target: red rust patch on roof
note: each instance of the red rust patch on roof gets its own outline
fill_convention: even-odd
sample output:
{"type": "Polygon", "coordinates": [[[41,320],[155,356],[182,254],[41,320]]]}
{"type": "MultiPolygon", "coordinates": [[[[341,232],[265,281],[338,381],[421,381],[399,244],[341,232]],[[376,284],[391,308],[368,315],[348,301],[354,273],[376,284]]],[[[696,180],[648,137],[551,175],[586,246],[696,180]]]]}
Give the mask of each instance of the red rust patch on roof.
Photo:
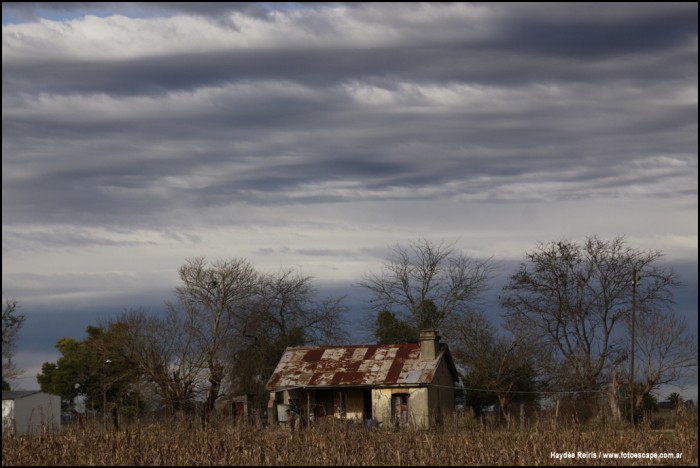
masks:
{"type": "Polygon", "coordinates": [[[321,358],[323,354],[324,350],[321,348],[317,348],[315,349],[311,349],[306,353],[302,359],[305,362],[318,362],[321,358]]]}

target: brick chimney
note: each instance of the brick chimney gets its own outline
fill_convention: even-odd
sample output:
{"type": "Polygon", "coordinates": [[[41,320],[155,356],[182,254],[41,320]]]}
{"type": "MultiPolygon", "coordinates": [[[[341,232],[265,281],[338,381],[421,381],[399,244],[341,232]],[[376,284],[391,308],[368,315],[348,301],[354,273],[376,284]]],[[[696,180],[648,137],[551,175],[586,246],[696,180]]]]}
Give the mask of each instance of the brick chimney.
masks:
{"type": "Polygon", "coordinates": [[[419,338],[421,349],[421,360],[435,360],[440,352],[439,346],[440,338],[437,331],[433,329],[425,329],[420,331],[420,340],[419,338]]]}

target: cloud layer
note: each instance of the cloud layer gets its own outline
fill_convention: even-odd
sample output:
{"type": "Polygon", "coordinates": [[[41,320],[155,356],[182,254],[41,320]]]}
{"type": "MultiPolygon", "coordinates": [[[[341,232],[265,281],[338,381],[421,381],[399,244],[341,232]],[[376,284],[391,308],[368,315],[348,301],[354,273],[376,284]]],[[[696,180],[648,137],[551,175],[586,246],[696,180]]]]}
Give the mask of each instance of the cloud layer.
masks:
{"type": "Polygon", "coordinates": [[[70,290],[84,298],[175,287],[177,267],[189,256],[247,257],[265,268],[300,267],[324,280],[349,282],[380,264],[387,245],[422,237],[453,241],[470,254],[518,259],[536,242],[598,234],[604,237],[626,235],[634,247],[663,249],[671,259],[697,259],[697,4],[546,4],[458,4],[66,3],[4,3],[3,10],[3,281],[5,293],[70,304],[70,290]]]}

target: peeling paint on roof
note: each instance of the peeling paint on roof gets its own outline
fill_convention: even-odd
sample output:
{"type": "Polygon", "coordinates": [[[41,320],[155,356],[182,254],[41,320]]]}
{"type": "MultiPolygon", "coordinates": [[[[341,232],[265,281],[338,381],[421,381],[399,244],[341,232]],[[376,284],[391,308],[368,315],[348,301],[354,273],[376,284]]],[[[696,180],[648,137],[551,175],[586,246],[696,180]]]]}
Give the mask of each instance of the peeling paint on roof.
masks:
{"type": "Polygon", "coordinates": [[[349,386],[373,386],[422,385],[431,383],[439,362],[444,353],[443,344],[436,360],[420,360],[420,344],[395,344],[387,345],[288,347],[267,384],[268,391],[276,391],[296,387],[349,386]]]}

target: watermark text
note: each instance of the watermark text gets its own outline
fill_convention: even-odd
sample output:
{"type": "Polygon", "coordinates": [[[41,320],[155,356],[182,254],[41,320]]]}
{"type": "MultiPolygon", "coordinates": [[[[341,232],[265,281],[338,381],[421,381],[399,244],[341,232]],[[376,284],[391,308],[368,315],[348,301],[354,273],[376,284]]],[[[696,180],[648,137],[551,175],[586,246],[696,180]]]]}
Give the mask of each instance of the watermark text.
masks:
{"type": "Polygon", "coordinates": [[[680,452],[619,452],[594,452],[574,451],[558,452],[552,451],[549,458],[562,460],[567,459],[681,459],[683,454],[680,452]]]}

